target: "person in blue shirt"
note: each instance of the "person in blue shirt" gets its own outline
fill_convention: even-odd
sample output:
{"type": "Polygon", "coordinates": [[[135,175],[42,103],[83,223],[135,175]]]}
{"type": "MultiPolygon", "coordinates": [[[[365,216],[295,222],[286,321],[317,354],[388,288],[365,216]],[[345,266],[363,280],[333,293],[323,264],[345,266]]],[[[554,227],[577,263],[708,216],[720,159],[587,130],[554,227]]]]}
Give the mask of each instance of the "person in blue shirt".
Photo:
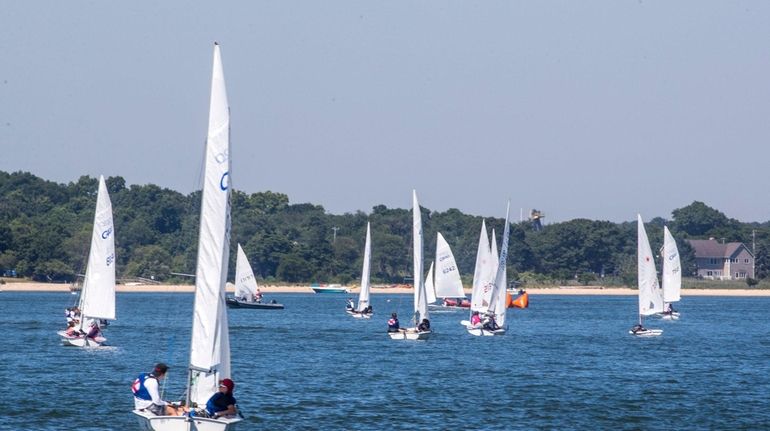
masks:
{"type": "Polygon", "coordinates": [[[400,326],[398,318],[396,313],[392,313],[391,317],[388,321],[388,332],[399,332],[400,330],[400,326]]]}
{"type": "Polygon", "coordinates": [[[226,378],[220,381],[218,392],[213,395],[206,403],[206,412],[208,416],[215,419],[224,416],[232,416],[237,414],[236,406],[236,399],[233,397],[234,383],[231,379],[226,378]]]}

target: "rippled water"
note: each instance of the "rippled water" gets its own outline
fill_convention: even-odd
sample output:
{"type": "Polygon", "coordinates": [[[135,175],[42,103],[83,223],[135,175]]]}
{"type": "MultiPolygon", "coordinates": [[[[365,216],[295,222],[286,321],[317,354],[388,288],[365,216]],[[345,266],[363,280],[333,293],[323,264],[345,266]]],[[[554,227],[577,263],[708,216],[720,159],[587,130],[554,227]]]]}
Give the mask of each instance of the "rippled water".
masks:
{"type": "MultiPolygon", "coordinates": [[[[433,313],[432,322],[436,333],[426,342],[392,341],[384,332],[389,312],[398,310],[404,324],[411,308],[411,295],[373,295],[375,317],[368,322],[345,316],[343,295],[270,294],[287,306],[283,311],[229,310],[235,394],[247,418],[239,429],[733,429],[770,429],[770,298],[685,297],[681,304],[682,320],[673,322],[648,319],[645,326],[665,329],[661,338],[640,339],[626,334],[635,321],[636,298],[631,296],[532,296],[529,310],[509,310],[509,333],[502,337],[471,337],[458,323],[465,313],[433,313]]],[[[148,371],[156,361],[165,361],[172,366],[165,398],[175,399],[185,391],[193,294],[118,294],[118,318],[105,333],[114,347],[90,350],[61,346],[55,332],[64,326],[63,311],[76,297],[61,293],[4,293],[0,294],[0,321],[6,330],[0,375],[7,388],[0,392],[0,430],[136,429],[130,383],[138,373],[148,371]]]]}

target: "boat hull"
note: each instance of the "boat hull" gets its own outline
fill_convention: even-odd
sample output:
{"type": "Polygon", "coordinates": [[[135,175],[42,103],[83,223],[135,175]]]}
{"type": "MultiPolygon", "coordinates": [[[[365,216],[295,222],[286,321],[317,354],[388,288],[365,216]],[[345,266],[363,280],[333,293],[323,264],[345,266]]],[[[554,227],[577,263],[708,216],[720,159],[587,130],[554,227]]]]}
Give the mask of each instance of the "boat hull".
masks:
{"type": "Polygon", "coordinates": [[[231,298],[226,299],[226,303],[229,308],[241,308],[256,309],[277,310],[284,309],[284,305],[276,303],[266,303],[248,302],[238,301],[231,298]]]}
{"type": "Polygon", "coordinates": [[[106,342],[106,338],[102,337],[88,338],[83,336],[75,337],[68,335],[62,331],[56,332],[60,337],[63,344],[68,346],[83,347],[98,347],[102,346],[106,342]]]}
{"type": "Polygon", "coordinates": [[[312,287],[313,291],[316,293],[326,293],[341,294],[348,293],[348,290],[344,288],[338,288],[316,287],[312,287]]]}
{"type": "Polygon", "coordinates": [[[348,310],[346,310],[346,313],[354,318],[361,319],[371,319],[371,318],[373,314],[371,313],[362,313],[354,311],[348,310]]]}
{"type": "Polygon", "coordinates": [[[658,329],[644,329],[646,330],[634,332],[633,330],[629,330],[629,334],[639,337],[652,337],[662,335],[663,331],[664,330],[658,329]]]}
{"type": "Polygon", "coordinates": [[[134,410],[132,413],[136,415],[141,429],[148,431],[232,431],[236,429],[236,424],[242,420],[239,418],[229,418],[219,419],[195,417],[190,418],[186,416],[157,416],[145,411],[134,410]]]}
{"type": "Polygon", "coordinates": [[[467,329],[468,333],[475,336],[495,336],[504,335],[506,332],[506,330],[502,328],[495,330],[491,331],[483,328],[479,328],[473,327],[468,326],[467,329]]]}
{"type": "Polygon", "coordinates": [[[396,332],[387,332],[391,339],[396,340],[425,340],[429,338],[432,332],[433,331],[424,331],[420,332],[413,330],[403,330],[396,332]]]}
{"type": "Polygon", "coordinates": [[[680,316],[680,313],[678,312],[674,312],[672,313],[665,313],[660,315],[661,319],[666,320],[678,320],[680,316]]]}

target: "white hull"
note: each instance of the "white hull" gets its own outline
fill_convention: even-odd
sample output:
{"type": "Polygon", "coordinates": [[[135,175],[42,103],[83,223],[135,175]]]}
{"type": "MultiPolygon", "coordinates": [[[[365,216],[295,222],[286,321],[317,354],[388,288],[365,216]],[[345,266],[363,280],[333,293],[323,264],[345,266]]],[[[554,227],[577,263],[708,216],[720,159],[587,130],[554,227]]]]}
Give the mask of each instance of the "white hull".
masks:
{"type": "Polygon", "coordinates": [[[231,431],[236,429],[235,425],[242,420],[239,418],[231,418],[219,419],[179,416],[157,416],[145,411],[134,410],[132,413],[138,417],[140,428],[147,431],[231,431]]]}
{"type": "Polygon", "coordinates": [[[371,319],[372,315],[373,314],[368,314],[356,312],[354,311],[346,310],[346,313],[351,316],[358,319],[371,319]]]}
{"type": "Polygon", "coordinates": [[[662,334],[664,330],[658,329],[646,329],[646,330],[635,332],[631,330],[629,330],[629,334],[640,337],[649,337],[658,336],[662,334]]]}
{"type": "Polygon", "coordinates": [[[67,335],[62,331],[56,332],[61,338],[62,343],[66,345],[78,347],[98,347],[102,346],[106,342],[106,338],[102,337],[90,338],[82,337],[75,337],[67,335]]]}
{"type": "Polygon", "coordinates": [[[680,316],[680,313],[678,312],[674,312],[672,313],[665,313],[660,315],[661,319],[666,320],[678,320],[680,316]]]}
{"type": "Polygon", "coordinates": [[[413,329],[408,330],[404,330],[397,332],[387,332],[391,339],[398,340],[425,340],[429,338],[431,331],[418,332],[413,329]]]}
{"type": "Polygon", "coordinates": [[[506,332],[506,330],[502,328],[492,331],[482,328],[476,328],[468,326],[467,329],[468,333],[475,336],[493,336],[504,335],[506,332]]]}

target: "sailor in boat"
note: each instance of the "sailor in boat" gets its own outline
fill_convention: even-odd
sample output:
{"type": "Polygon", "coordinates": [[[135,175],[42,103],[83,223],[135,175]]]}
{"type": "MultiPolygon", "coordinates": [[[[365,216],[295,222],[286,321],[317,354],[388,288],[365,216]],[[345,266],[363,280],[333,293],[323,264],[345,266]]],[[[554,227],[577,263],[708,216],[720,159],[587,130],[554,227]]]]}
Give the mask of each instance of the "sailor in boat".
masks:
{"type": "Polygon", "coordinates": [[[373,309],[372,305],[368,305],[363,311],[362,313],[364,314],[368,314],[369,315],[373,314],[373,309]]]}
{"type": "Polygon", "coordinates": [[[262,301],[262,294],[259,288],[257,288],[257,290],[255,294],[253,296],[253,301],[257,303],[261,303],[262,301]]]}
{"type": "Polygon", "coordinates": [[[71,320],[70,320],[66,329],[65,328],[65,333],[66,335],[71,337],[75,337],[78,335],[78,331],[76,327],[74,326],[76,325],[75,321],[71,320]]]}
{"type": "Polygon", "coordinates": [[[420,332],[429,332],[430,330],[430,323],[428,319],[426,318],[425,317],[417,327],[417,331],[420,332]]]}
{"type": "Polygon", "coordinates": [[[388,321],[388,332],[400,332],[401,330],[399,322],[397,315],[397,313],[392,313],[391,317],[388,321]]]}
{"type": "Polygon", "coordinates": [[[496,331],[496,330],[500,329],[500,327],[496,322],[494,315],[489,314],[491,315],[488,315],[483,324],[483,329],[490,331],[496,331]]]}
{"type": "Polygon", "coordinates": [[[233,396],[234,384],[233,380],[227,378],[222,380],[221,380],[217,392],[207,401],[205,410],[197,411],[193,414],[215,419],[221,417],[234,417],[237,413],[235,396],[233,396]]]}
{"type": "Polygon", "coordinates": [[[631,331],[633,334],[642,333],[647,331],[648,330],[641,325],[642,324],[636,324],[632,327],[631,331]]]}
{"type": "Polygon", "coordinates": [[[157,363],[151,373],[142,373],[134,381],[131,388],[134,395],[135,409],[140,410],[149,411],[156,415],[177,416],[183,413],[181,409],[170,405],[160,397],[158,389],[160,380],[165,378],[168,367],[165,363],[157,363]]]}
{"type": "Polygon", "coordinates": [[[668,303],[666,307],[666,308],[662,314],[665,315],[673,315],[676,311],[671,303],[668,303]]]}
{"type": "Polygon", "coordinates": [[[349,311],[353,312],[355,310],[355,306],[352,298],[348,298],[347,301],[346,306],[346,310],[349,311]]]}
{"type": "Polygon", "coordinates": [[[94,321],[90,324],[88,333],[86,335],[87,338],[94,339],[94,340],[98,337],[102,336],[101,330],[98,323],[94,321]]]}
{"type": "Polygon", "coordinates": [[[80,311],[78,307],[77,306],[73,306],[66,309],[65,311],[67,322],[73,322],[78,323],[80,319],[80,311]]]}
{"type": "Polygon", "coordinates": [[[478,311],[474,311],[472,314],[470,322],[471,326],[475,328],[480,326],[482,321],[480,315],[478,311]]]}

